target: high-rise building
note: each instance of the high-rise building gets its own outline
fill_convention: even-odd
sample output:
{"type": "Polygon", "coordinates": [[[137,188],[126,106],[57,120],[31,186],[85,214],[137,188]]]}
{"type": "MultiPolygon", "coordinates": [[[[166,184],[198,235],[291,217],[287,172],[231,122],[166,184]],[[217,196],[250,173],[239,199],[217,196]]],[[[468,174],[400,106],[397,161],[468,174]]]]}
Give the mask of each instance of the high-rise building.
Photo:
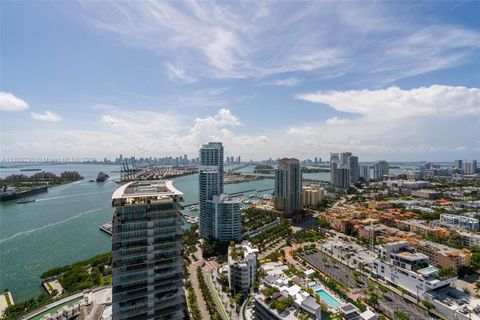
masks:
{"type": "Polygon", "coordinates": [[[323,189],[318,186],[307,186],[302,188],[302,206],[312,206],[316,207],[324,198],[324,189],[323,189]]]}
{"type": "Polygon", "coordinates": [[[463,161],[461,160],[455,160],[455,169],[460,170],[464,169],[463,168],[463,161]]]}
{"type": "Polygon", "coordinates": [[[366,182],[370,181],[370,169],[369,165],[361,165],[359,169],[359,176],[366,182]]]}
{"type": "Polygon", "coordinates": [[[466,160],[465,160],[463,164],[464,170],[464,174],[467,175],[475,174],[477,169],[477,161],[475,160],[470,160],[472,161],[466,160]]]}
{"type": "Polygon", "coordinates": [[[381,160],[374,163],[373,168],[373,176],[374,180],[383,180],[383,176],[389,173],[389,166],[388,162],[384,160],[381,160]]]}
{"type": "Polygon", "coordinates": [[[341,165],[347,167],[348,165],[348,158],[353,155],[352,154],[351,152],[342,152],[344,153],[340,153],[340,161],[341,165]]]}
{"type": "Polygon", "coordinates": [[[331,153],[330,156],[330,181],[332,185],[336,185],[337,178],[336,176],[339,160],[340,162],[339,154],[337,153],[331,153]]]}
{"type": "Polygon", "coordinates": [[[282,210],[288,216],[292,215],[296,209],[301,209],[302,176],[299,159],[289,158],[284,158],[279,160],[278,167],[275,171],[275,187],[274,191],[275,199],[275,208],[278,210],[282,210]]]}
{"type": "Polygon", "coordinates": [[[211,237],[221,242],[238,241],[242,240],[242,229],[240,207],[240,202],[229,198],[227,194],[221,194],[219,195],[214,195],[212,200],[207,200],[207,210],[210,221],[207,231],[206,237],[211,237]]]}
{"type": "MultiPolygon", "coordinates": [[[[241,222],[240,205],[238,201],[232,200],[224,193],[223,148],[222,143],[218,142],[210,142],[207,144],[203,145],[200,151],[199,184],[199,230],[202,237],[211,238],[224,242],[232,240],[237,241],[241,239],[241,222]]],[[[232,162],[234,157],[231,157],[232,162]]]]}
{"type": "Polygon", "coordinates": [[[359,170],[358,157],[356,156],[349,156],[347,160],[348,164],[349,174],[349,184],[353,186],[357,184],[359,180],[359,170]]]}
{"type": "Polygon", "coordinates": [[[183,194],[174,187],[171,181],[134,181],[121,186],[112,194],[112,206],[116,208],[113,218],[112,239],[112,319],[184,319],[185,315],[184,309],[185,303],[183,284],[183,240],[182,217],[180,211],[180,203],[183,194]]]}
{"type": "Polygon", "coordinates": [[[341,167],[337,169],[337,177],[336,175],[337,180],[335,186],[339,188],[345,189],[349,188],[350,184],[350,171],[348,168],[344,167],[341,167]]]}

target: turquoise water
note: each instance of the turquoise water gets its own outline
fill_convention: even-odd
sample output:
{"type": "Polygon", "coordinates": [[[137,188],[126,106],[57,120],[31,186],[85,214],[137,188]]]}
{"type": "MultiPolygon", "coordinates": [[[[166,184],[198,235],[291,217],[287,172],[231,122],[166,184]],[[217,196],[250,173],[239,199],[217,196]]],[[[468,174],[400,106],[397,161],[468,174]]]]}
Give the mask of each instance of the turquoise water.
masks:
{"type": "Polygon", "coordinates": [[[322,289],[321,289],[317,291],[316,292],[324,302],[328,304],[330,307],[335,308],[339,308],[342,304],[339,302],[334,298],[327,292],[322,289]]]}
{"type": "MultiPolygon", "coordinates": [[[[113,180],[120,178],[118,171],[119,166],[113,165],[58,165],[28,166],[28,168],[39,168],[59,174],[66,170],[77,170],[85,179],[74,183],[50,188],[48,192],[34,196],[35,202],[24,204],[17,204],[13,201],[0,203],[0,290],[7,288],[11,291],[16,301],[24,300],[34,297],[43,292],[40,281],[40,275],[51,268],[66,265],[111,250],[111,238],[97,228],[102,224],[110,221],[114,210],[111,206],[111,195],[118,186],[113,180]],[[112,178],[104,183],[89,183],[89,179],[95,179],[99,171],[107,172],[112,178]]],[[[185,204],[198,201],[198,174],[173,179],[175,187],[184,192],[185,204]]],[[[253,189],[257,190],[272,188],[274,181],[269,179],[245,183],[225,185],[225,192],[232,193],[253,189]]],[[[20,168],[0,168],[0,178],[14,173],[20,173],[20,168]]],[[[22,172],[30,176],[35,172],[22,172]]],[[[196,212],[187,210],[188,214],[197,214],[196,212]]]]}

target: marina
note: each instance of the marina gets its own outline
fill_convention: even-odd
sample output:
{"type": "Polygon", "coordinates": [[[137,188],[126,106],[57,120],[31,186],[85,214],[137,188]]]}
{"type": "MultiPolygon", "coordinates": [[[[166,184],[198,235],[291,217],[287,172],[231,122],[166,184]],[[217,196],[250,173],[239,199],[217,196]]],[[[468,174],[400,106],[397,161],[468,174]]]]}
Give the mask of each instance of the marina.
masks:
{"type": "MultiPolygon", "coordinates": [[[[26,300],[36,296],[43,292],[39,276],[47,270],[91,257],[111,250],[111,242],[106,232],[98,230],[101,225],[111,222],[113,211],[111,207],[111,195],[118,186],[115,182],[120,179],[119,165],[91,164],[63,164],[49,165],[38,165],[41,170],[54,173],[58,175],[65,171],[78,171],[85,179],[71,183],[48,188],[48,193],[41,193],[28,197],[36,200],[26,204],[17,204],[13,201],[1,202],[0,207],[0,251],[2,267],[0,269],[0,288],[9,288],[16,301],[26,300]],[[100,171],[108,173],[111,178],[102,183],[90,183],[89,179],[95,181],[100,171]],[[54,243],[56,250],[51,250],[54,243]]],[[[198,174],[190,174],[173,178],[174,185],[184,193],[185,208],[184,213],[190,216],[198,216],[198,192],[198,174]]],[[[241,183],[225,185],[225,191],[235,197],[243,197],[243,200],[258,201],[255,197],[247,198],[251,194],[269,194],[274,186],[272,178],[241,183]]],[[[21,167],[0,168],[0,178],[20,172],[21,167]]],[[[195,222],[196,218],[185,218],[185,227],[195,222]]],[[[237,171],[252,171],[253,165],[237,171]]],[[[311,174],[328,179],[328,174],[311,174]]],[[[241,206],[250,205],[245,203],[241,206]]]]}

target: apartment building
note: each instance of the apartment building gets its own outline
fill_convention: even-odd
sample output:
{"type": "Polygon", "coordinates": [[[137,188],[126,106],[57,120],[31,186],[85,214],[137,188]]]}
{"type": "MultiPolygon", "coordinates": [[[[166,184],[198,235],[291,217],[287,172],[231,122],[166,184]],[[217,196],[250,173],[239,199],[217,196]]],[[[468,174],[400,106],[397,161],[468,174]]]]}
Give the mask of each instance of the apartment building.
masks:
{"type": "Polygon", "coordinates": [[[439,223],[451,226],[456,226],[464,229],[468,231],[479,231],[480,226],[479,221],[478,219],[465,216],[450,214],[441,214],[439,219],[439,223]]]}
{"type": "Polygon", "coordinates": [[[434,265],[440,268],[447,268],[451,267],[458,271],[462,266],[470,267],[471,261],[471,252],[467,249],[463,249],[461,250],[452,248],[445,245],[440,244],[428,241],[411,241],[410,244],[417,249],[417,251],[424,254],[428,256],[430,262],[434,265]]]}
{"type": "Polygon", "coordinates": [[[182,193],[176,189],[171,181],[134,181],[121,186],[112,194],[112,206],[116,208],[113,218],[112,239],[112,305],[113,319],[184,319],[184,305],[185,301],[183,283],[183,235],[181,209],[182,193]]]}
{"type": "Polygon", "coordinates": [[[228,250],[228,272],[229,286],[235,293],[240,292],[245,292],[249,290],[255,280],[257,272],[257,255],[259,251],[258,249],[253,247],[250,242],[244,240],[241,244],[230,246],[228,250]]]}
{"type": "Polygon", "coordinates": [[[400,287],[408,291],[410,295],[423,299],[426,292],[450,286],[456,279],[456,277],[440,278],[436,267],[429,265],[428,256],[418,252],[405,241],[400,241],[376,246],[376,250],[379,258],[373,263],[372,274],[376,277],[381,278],[393,285],[400,287]]]}

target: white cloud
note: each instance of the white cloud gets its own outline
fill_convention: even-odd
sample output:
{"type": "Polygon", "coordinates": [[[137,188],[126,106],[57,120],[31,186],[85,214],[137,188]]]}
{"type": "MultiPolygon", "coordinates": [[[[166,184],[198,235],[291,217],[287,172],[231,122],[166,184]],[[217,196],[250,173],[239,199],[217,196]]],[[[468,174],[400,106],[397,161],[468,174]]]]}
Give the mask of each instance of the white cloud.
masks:
{"type": "Polygon", "coordinates": [[[0,110],[5,111],[24,111],[28,109],[28,104],[23,100],[15,96],[11,93],[7,92],[0,92],[0,110]]]}
{"type": "Polygon", "coordinates": [[[292,87],[296,86],[301,83],[301,80],[297,78],[293,77],[290,78],[280,79],[268,81],[263,83],[264,84],[268,85],[272,85],[288,87],[292,87]]]}
{"type": "Polygon", "coordinates": [[[433,85],[429,87],[423,87],[407,90],[403,90],[397,87],[391,87],[386,89],[374,90],[331,91],[300,94],[295,98],[311,102],[326,104],[338,111],[358,114],[366,118],[384,121],[391,119],[395,119],[413,117],[440,117],[465,116],[480,115],[480,88],[455,87],[440,85],[433,85]]]}
{"type": "Polygon", "coordinates": [[[184,69],[175,66],[170,63],[165,64],[167,71],[170,80],[175,81],[180,80],[181,82],[188,83],[192,83],[196,82],[196,79],[188,75],[184,69]]]}
{"type": "Polygon", "coordinates": [[[391,160],[410,156],[407,160],[418,159],[419,155],[449,155],[462,154],[458,147],[460,143],[470,142],[469,149],[463,152],[472,155],[479,154],[480,144],[472,139],[478,135],[478,119],[480,115],[480,88],[473,88],[433,85],[429,87],[414,88],[407,90],[394,87],[377,90],[323,91],[300,94],[295,98],[315,103],[323,104],[341,113],[347,113],[355,118],[351,120],[336,115],[323,123],[309,123],[290,127],[288,131],[291,140],[298,141],[298,147],[305,149],[312,146],[330,151],[351,150],[371,160],[376,156],[389,156],[391,160]]]}
{"type": "Polygon", "coordinates": [[[289,72],[316,72],[320,78],[329,78],[348,73],[360,78],[348,77],[347,81],[372,82],[376,85],[390,83],[398,79],[468,63],[480,47],[480,33],[463,27],[427,21],[416,5],[399,7],[392,3],[373,2],[369,3],[301,2],[251,2],[247,5],[236,2],[178,2],[82,2],[83,13],[91,24],[98,28],[118,35],[124,43],[149,50],[170,61],[166,65],[170,78],[190,83],[204,77],[225,78],[261,77],[289,72]]]}
{"type": "Polygon", "coordinates": [[[122,119],[118,118],[114,116],[108,115],[102,115],[101,120],[102,122],[112,125],[124,124],[122,123],[126,122],[122,119]]]}
{"type": "Polygon", "coordinates": [[[340,118],[336,116],[333,117],[328,119],[327,119],[325,123],[328,125],[343,125],[348,124],[352,121],[350,119],[342,118],[340,118]]]}
{"type": "Polygon", "coordinates": [[[31,117],[36,120],[42,121],[53,122],[58,122],[63,119],[62,118],[62,117],[57,114],[47,110],[48,111],[46,111],[42,113],[37,113],[33,112],[31,113],[31,117]]]}

